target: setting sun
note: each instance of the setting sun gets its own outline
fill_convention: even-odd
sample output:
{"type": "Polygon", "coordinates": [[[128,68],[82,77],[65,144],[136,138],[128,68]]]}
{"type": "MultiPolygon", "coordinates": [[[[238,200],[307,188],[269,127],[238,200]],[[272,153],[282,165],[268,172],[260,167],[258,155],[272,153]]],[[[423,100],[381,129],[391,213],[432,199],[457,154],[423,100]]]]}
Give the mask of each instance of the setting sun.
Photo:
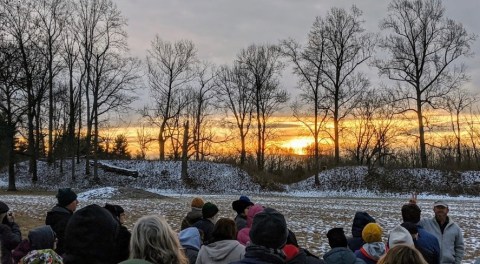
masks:
{"type": "Polygon", "coordinates": [[[285,142],[282,145],[283,148],[292,149],[294,154],[301,155],[305,155],[306,153],[306,148],[313,143],[313,138],[303,137],[298,137],[285,142]]]}

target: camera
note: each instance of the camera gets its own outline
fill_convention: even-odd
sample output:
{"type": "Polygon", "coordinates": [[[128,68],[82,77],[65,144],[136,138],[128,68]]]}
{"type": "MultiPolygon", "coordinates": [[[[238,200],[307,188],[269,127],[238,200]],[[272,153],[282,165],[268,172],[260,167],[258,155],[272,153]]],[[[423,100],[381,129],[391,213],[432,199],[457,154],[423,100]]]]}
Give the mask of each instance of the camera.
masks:
{"type": "Polygon", "coordinates": [[[13,214],[13,212],[8,212],[8,216],[12,216],[13,214]]]}

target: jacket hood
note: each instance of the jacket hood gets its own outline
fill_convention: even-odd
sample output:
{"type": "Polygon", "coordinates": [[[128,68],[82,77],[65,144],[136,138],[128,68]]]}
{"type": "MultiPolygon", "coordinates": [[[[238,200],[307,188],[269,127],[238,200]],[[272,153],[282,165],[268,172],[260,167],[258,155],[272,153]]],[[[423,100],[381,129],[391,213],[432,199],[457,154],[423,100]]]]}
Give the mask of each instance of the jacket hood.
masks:
{"type": "Polygon", "coordinates": [[[324,260],[328,263],[340,263],[351,264],[355,263],[356,259],[356,255],[349,249],[345,247],[338,247],[329,251],[323,256],[324,260]]]}
{"type": "Polygon", "coordinates": [[[212,243],[211,243],[205,246],[205,250],[209,258],[216,261],[220,261],[226,258],[238,247],[243,247],[244,249],[244,246],[240,244],[237,240],[223,240],[212,243]]]}
{"type": "Polygon", "coordinates": [[[190,227],[180,231],[179,236],[180,243],[183,247],[188,246],[190,246],[198,250],[200,249],[201,245],[201,239],[199,231],[196,227],[190,227]]]}
{"type": "Polygon", "coordinates": [[[362,231],[365,226],[369,223],[374,223],[375,219],[372,217],[366,212],[359,211],[355,213],[355,214],[352,225],[352,229],[351,229],[353,238],[354,237],[362,237],[362,231]]]}
{"type": "Polygon", "coordinates": [[[368,243],[363,245],[362,248],[364,253],[368,254],[369,257],[375,260],[378,260],[381,256],[385,254],[386,250],[386,245],[382,242],[375,242],[371,243],[368,243]]]}
{"type": "Polygon", "coordinates": [[[202,210],[201,208],[197,208],[193,207],[190,209],[192,209],[191,211],[187,213],[186,217],[189,219],[195,219],[202,218],[202,210]]]}
{"type": "Polygon", "coordinates": [[[55,238],[55,233],[49,225],[45,225],[33,229],[29,232],[28,236],[29,242],[30,240],[31,248],[32,250],[47,249],[53,249],[55,238]]]}

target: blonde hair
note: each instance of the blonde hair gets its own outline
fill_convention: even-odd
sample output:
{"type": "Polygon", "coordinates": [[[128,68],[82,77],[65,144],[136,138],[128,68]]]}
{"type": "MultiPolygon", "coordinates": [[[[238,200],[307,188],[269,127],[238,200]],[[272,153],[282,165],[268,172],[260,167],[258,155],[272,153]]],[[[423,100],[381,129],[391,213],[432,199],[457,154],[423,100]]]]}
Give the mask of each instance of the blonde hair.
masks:
{"type": "Polygon", "coordinates": [[[397,245],[392,248],[382,257],[378,260],[377,264],[428,264],[418,250],[410,246],[406,245],[397,245]]]}
{"type": "Polygon", "coordinates": [[[182,251],[177,235],[163,217],[156,215],[151,215],[140,218],[134,225],[130,242],[130,259],[143,259],[154,263],[169,264],[188,264],[188,260],[182,251]]]}

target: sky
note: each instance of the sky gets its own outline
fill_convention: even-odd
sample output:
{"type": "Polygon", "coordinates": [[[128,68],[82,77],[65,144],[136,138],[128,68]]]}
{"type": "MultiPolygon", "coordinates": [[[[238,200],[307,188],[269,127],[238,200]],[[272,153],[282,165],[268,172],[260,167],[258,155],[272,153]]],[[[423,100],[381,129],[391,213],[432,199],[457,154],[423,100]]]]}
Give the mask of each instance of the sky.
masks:
{"type": "MultiPolygon", "coordinates": [[[[323,16],[333,7],[350,8],[353,4],[363,11],[364,25],[368,32],[379,32],[379,22],[386,14],[389,1],[383,0],[114,0],[117,6],[128,21],[127,32],[129,36],[128,40],[131,53],[143,60],[154,36],[158,34],[161,38],[172,42],[183,39],[187,39],[193,41],[197,48],[199,57],[219,65],[224,64],[230,64],[240,50],[254,43],[259,44],[277,44],[281,39],[292,38],[303,44],[316,16],[323,16]]],[[[443,3],[446,8],[446,16],[462,23],[469,33],[480,35],[480,17],[478,13],[480,6],[480,0],[444,0],[443,3]]],[[[471,79],[465,86],[474,91],[480,93],[480,38],[473,44],[472,51],[477,55],[461,60],[467,67],[467,72],[471,79]]],[[[291,73],[291,68],[286,68],[283,75],[282,86],[294,96],[297,80],[291,73]]],[[[367,73],[374,85],[380,82],[375,69],[369,69],[367,73]]],[[[136,105],[143,105],[146,101],[141,99],[136,105]]],[[[142,98],[148,98],[148,94],[144,92],[142,98]]]]}

